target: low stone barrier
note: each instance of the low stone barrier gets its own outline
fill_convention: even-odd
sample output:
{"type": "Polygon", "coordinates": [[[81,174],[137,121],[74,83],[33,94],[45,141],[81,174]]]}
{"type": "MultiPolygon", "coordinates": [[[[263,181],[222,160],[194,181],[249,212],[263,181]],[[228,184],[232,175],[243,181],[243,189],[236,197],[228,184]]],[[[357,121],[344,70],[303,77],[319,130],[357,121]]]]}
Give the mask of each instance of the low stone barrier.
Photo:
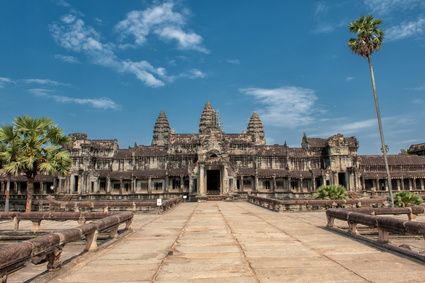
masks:
{"type": "Polygon", "coordinates": [[[78,221],[79,224],[83,224],[87,221],[101,219],[106,217],[112,215],[111,213],[97,212],[51,212],[30,212],[26,213],[20,212],[0,212],[0,220],[13,220],[14,224],[14,230],[19,230],[20,221],[27,220],[32,222],[32,232],[37,232],[40,228],[41,223],[43,220],[58,221],[64,221],[73,220],[78,221]]]}
{"type": "Polygon", "coordinates": [[[9,274],[23,267],[29,260],[34,264],[39,264],[47,262],[47,269],[50,271],[57,269],[61,266],[60,258],[63,247],[68,243],[82,240],[86,241],[85,251],[92,251],[97,249],[97,240],[98,234],[107,232],[112,239],[118,236],[118,229],[121,224],[125,223],[125,230],[131,229],[130,228],[133,217],[133,212],[123,212],[111,215],[91,222],[83,224],[75,228],[60,230],[19,243],[3,246],[0,250],[0,282],[6,282],[9,274]]]}
{"type": "Polygon", "coordinates": [[[159,207],[156,200],[98,200],[76,201],[59,201],[52,198],[48,198],[47,200],[40,200],[39,208],[42,208],[47,205],[49,211],[53,211],[57,210],[64,211],[73,211],[77,212],[82,211],[101,211],[105,212],[112,211],[121,211],[125,210],[136,211],[145,211],[152,212],[161,213],[171,208],[180,203],[182,199],[180,197],[176,197],[170,199],[162,200],[162,203],[159,207]]]}
{"type": "Polygon", "coordinates": [[[250,195],[252,196],[248,196],[248,202],[271,210],[280,212],[284,211],[301,210],[314,210],[332,207],[341,207],[341,206],[354,208],[355,207],[372,206],[383,207],[386,202],[386,198],[358,199],[336,200],[328,200],[306,199],[298,199],[284,200],[254,196],[250,195]]]}
{"type": "Polygon", "coordinates": [[[349,233],[351,234],[358,235],[357,225],[360,224],[372,228],[377,228],[378,232],[378,242],[385,243],[389,242],[389,233],[402,234],[408,234],[425,236],[425,222],[412,221],[413,217],[409,216],[410,220],[403,220],[398,218],[382,216],[376,216],[379,214],[383,214],[390,215],[388,214],[399,215],[403,214],[412,215],[416,215],[420,213],[424,213],[423,207],[414,207],[410,208],[382,208],[374,212],[377,215],[369,215],[370,211],[364,212],[366,210],[334,209],[329,209],[326,211],[327,219],[327,227],[334,227],[334,220],[337,219],[347,221],[349,228],[349,233]]]}

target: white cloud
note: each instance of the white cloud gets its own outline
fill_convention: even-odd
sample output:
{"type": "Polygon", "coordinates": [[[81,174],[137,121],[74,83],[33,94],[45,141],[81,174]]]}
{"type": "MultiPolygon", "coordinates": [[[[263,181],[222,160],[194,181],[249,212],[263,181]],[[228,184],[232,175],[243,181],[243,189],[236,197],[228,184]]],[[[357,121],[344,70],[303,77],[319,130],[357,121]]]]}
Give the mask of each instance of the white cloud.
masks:
{"type": "Polygon", "coordinates": [[[182,77],[186,77],[190,79],[203,78],[207,77],[206,76],[206,74],[200,70],[198,69],[193,69],[188,72],[183,74],[182,73],[182,77]]]}
{"type": "Polygon", "coordinates": [[[153,87],[163,86],[164,82],[160,78],[162,68],[155,68],[146,61],[134,62],[130,60],[123,60],[117,57],[113,50],[113,44],[109,43],[102,43],[100,34],[92,27],[85,25],[83,20],[70,14],[62,17],[61,22],[50,25],[50,30],[53,37],[59,45],[68,50],[85,54],[95,64],[107,67],[119,72],[133,74],[138,79],[143,82],[148,86],[153,87]]]}
{"type": "Polygon", "coordinates": [[[38,96],[46,96],[53,92],[53,90],[42,88],[32,88],[28,90],[31,94],[38,96]]]}
{"type": "Polygon", "coordinates": [[[321,23],[317,25],[313,31],[313,33],[320,34],[324,34],[333,32],[335,29],[336,28],[332,25],[327,23],[321,23]]]}
{"type": "Polygon", "coordinates": [[[411,88],[411,89],[415,91],[421,91],[419,92],[425,91],[425,85],[422,85],[417,87],[411,88]]]}
{"type": "Polygon", "coordinates": [[[4,88],[6,86],[14,83],[14,81],[12,79],[4,77],[0,77],[0,88],[4,88]]]}
{"type": "Polygon", "coordinates": [[[364,3],[372,12],[383,15],[383,14],[387,14],[393,11],[402,10],[413,9],[417,7],[419,5],[423,4],[423,0],[363,0],[364,3]]]}
{"type": "Polygon", "coordinates": [[[390,28],[386,30],[386,37],[388,41],[394,41],[403,39],[422,34],[424,32],[425,26],[425,18],[419,18],[418,20],[414,21],[404,22],[398,25],[391,27],[390,28]]]}
{"type": "Polygon", "coordinates": [[[78,63],[79,63],[79,61],[76,57],[68,55],[55,54],[54,57],[56,59],[64,62],[73,64],[78,63]]]}
{"type": "Polygon", "coordinates": [[[112,100],[108,98],[75,98],[67,96],[56,95],[50,94],[54,92],[50,89],[36,88],[34,89],[29,89],[29,92],[37,96],[48,98],[60,103],[70,104],[87,105],[94,108],[101,109],[116,109],[120,107],[112,100]]]}
{"type": "Polygon", "coordinates": [[[57,81],[56,81],[48,79],[23,79],[22,81],[27,84],[35,84],[47,86],[66,86],[68,85],[57,81]]]}
{"type": "Polygon", "coordinates": [[[278,127],[294,128],[300,126],[307,125],[313,122],[313,115],[316,111],[314,108],[317,97],[314,91],[310,89],[290,86],[272,89],[254,88],[244,88],[239,90],[244,94],[254,97],[257,102],[264,107],[258,109],[257,111],[260,115],[266,124],[278,127]]]}
{"type": "Polygon", "coordinates": [[[229,64],[238,65],[240,64],[240,60],[238,59],[228,59],[224,61],[229,64]]]}
{"type": "Polygon", "coordinates": [[[326,14],[329,8],[327,4],[324,1],[320,1],[315,4],[315,13],[314,11],[315,16],[320,16],[318,15],[326,14]]]}
{"type": "Polygon", "coordinates": [[[124,20],[120,21],[115,27],[115,30],[120,33],[121,39],[122,41],[129,37],[133,37],[134,43],[125,43],[120,46],[124,48],[139,46],[143,45],[146,41],[148,36],[152,33],[156,34],[160,39],[168,41],[177,41],[177,46],[181,49],[187,49],[196,50],[201,52],[208,53],[208,50],[202,46],[202,37],[196,33],[184,30],[184,26],[186,25],[186,14],[174,10],[174,3],[170,1],[162,4],[152,6],[144,10],[134,11],[129,12],[124,20]]]}
{"type": "Polygon", "coordinates": [[[355,77],[351,76],[347,76],[345,79],[346,82],[349,82],[355,79],[355,77]]]}

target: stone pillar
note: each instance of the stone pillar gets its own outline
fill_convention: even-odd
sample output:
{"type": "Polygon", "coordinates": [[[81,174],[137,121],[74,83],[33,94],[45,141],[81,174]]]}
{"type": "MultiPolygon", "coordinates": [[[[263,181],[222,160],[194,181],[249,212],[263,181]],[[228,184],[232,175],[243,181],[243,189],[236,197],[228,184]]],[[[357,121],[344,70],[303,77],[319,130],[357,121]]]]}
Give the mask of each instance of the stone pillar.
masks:
{"type": "Polygon", "coordinates": [[[421,178],[420,181],[421,190],[424,190],[424,179],[421,178]]]}
{"type": "Polygon", "coordinates": [[[184,180],[183,176],[180,176],[180,192],[183,192],[184,190],[184,180]]]}
{"type": "Polygon", "coordinates": [[[375,187],[376,191],[380,191],[379,178],[376,178],[375,183],[375,187]]]}
{"type": "Polygon", "coordinates": [[[244,191],[243,178],[243,176],[241,176],[240,179],[240,191],[244,191]]]}
{"type": "Polygon", "coordinates": [[[291,177],[288,177],[287,184],[288,191],[291,191],[292,190],[291,185],[291,177]]]}
{"type": "Polygon", "coordinates": [[[120,185],[119,194],[121,194],[122,196],[124,189],[123,180],[124,179],[120,178],[120,185]]]}
{"type": "Polygon", "coordinates": [[[303,186],[303,178],[300,178],[299,181],[299,186],[298,190],[299,192],[303,192],[304,191],[303,186]]]}
{"type": "Polygon", "coordinates": [[[400,183],[400,179],[398,179],[396,180],[397,184],[397,191],[400,191],[400,187],[401,187],[400,183]]]}
{"type": "Polygon", "coordinates": [[[190,175],[189,178],[189,186],[188,190],[189,194],[193,193],[193,179],[190,175]]]}
{"type": "Polygon", "coordinates": [[[107,178],[107,183],[106,190],[107,194],[110,194],[111,192],[111,180],[109,176],[107,178]]]}
{"type": "Polygon", "coordinates": [[[169,177],[167,176],[165,176],[165,180],[163,184],[163,190],[164,192],[168,192],[169,190],[169,177]]]}
{"type": "Polygon", "coordinates": [[[229,186],[228,175],[227,168],[225,167],[223,167],[223,174],[222,183],[221,194],[228,194],[229,190],[229,186]]]}
{"type": "Polygon", "coordinates": [[[404,178],[402,178],[401,181],[401,189],[404,190],[405,190],[404,178]]]}
{"type": "Polygon", "coordinates": [[[255,185],[254,190],[257,191],[258,191],[259,185],[259,181],[257,173],[255,176],[255,185]]]}
{"type": "Polygon", "coordinates": [[[148,185],[147,192],[150,194],[152,191],[152,182],[151,184],[152,180],[151,182],[151,177],[148,177],[148,185]]]}
{"type": "Polygon", "coordinates": [[[414,178],[412,179],[413,185],[413,190],[417,190],[416,182],[416,178],[414,178]]]}
{"type": "Polygon", "coordinates": [[[40,181],[39,183],[40,189],[39,193],[43,195],[44,194],[46,194],[44,183],[45,182],[40,181]]]}
{"type": "Polygon", "coordinates": [[[136,179],[134,178],[132,178],[131,183],[131,193],[134,194],[136,189],[136,179]]]}
{"type": "Polygon", "coordinates": [[[199,167],[199,193],[201,196],[205,196],[206,194],[205,176],[205,173],[204,164],[200,164],[199,167]]]}
{"type": "Polygon", "coordinates": [[[273,176],[273,189],[272,189],[274,193],[276,191],[277,187],[276,180],[276,176],[273,176]]]}

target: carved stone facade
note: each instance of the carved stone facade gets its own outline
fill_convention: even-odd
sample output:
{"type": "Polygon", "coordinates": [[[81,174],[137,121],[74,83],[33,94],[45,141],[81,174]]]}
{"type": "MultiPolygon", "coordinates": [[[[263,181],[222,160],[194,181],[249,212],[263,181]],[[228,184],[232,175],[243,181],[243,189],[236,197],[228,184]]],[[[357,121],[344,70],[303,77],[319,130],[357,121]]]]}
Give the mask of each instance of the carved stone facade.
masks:
{"type": "MultiPolygon", "coordinates": [[[[71,134],[72,144],[69,149],[73,160],[72,174],[66,178],[43,176],[51,179],[42,181],[39,193],[46,193],[52,187],[57,192],[66,194],[95,195],[122,195],[187,194],[191,196],[224,195],[246,194],[252,192],[269,193],[285,197],[310,197],[321,184],[339,184],[345,186],[349,191],[385,193],[387,189],[385,170],[382,157],[370,155],[357,155],[358,143],[356,137],[347,137],[337,134],[326,139],[302,136],[301,147],[295,148],[284,145],[267,145],[262,122],[257,114],[253,112],[245,132],[238,134],[223,133],[218,114],[208,102],[202,112],[199,125],[199,132],[192,134],[179,134],[172,131],[165,112],[160,113],[154,126],[152,144],[148,146],[144,145],[136,145],[127,149],[120,149],[117,140],[93,140],[81,133],[71,134]]],[[[389,160],[394,190],[409,190],[420,191],[424,190],[425,168],[425,157],[414,154],[390,155],[389,160]]],[[[22,192],[24,180],[14,180],[15,192],[22,192]]],[[[6,182],[0,182],[3,189],[6,182]]]]}

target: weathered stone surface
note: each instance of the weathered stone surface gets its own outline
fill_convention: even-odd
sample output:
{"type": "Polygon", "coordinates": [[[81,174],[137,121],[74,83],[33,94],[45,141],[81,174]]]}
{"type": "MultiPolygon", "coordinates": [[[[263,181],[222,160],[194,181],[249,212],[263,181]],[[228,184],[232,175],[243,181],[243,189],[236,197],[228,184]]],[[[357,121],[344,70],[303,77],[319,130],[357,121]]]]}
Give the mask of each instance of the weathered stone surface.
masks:
{"type": "Polygon", "coordinates": [[[322,229],[326,223],[325,214],[321,212],[288,213],[280,214],[247,203],[214,202],[184,203],[172,211],[159,216],[135,215],[135,232],[117,245],[109,247],[93,259],[78,265],[70,272],[54,279],[58,282],[232,282],[422,282],[425,275],[425,269],[422,265],[399,256],[378,250],[358,242],[322,229]]]}

